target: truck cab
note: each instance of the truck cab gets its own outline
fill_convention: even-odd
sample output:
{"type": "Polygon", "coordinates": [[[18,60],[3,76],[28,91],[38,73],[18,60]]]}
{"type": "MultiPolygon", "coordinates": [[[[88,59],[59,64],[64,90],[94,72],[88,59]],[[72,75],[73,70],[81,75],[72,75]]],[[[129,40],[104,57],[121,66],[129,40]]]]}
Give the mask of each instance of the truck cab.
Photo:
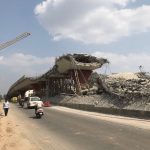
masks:
{"type": "Polygon", "coordinates": [[[42,100],[38,97],[36,96],[30,96],[32,97],[28,97],[27,104],[27,108],[35,108],[35,107],[37,104],[42,106],[43,104],[42,100]]]}

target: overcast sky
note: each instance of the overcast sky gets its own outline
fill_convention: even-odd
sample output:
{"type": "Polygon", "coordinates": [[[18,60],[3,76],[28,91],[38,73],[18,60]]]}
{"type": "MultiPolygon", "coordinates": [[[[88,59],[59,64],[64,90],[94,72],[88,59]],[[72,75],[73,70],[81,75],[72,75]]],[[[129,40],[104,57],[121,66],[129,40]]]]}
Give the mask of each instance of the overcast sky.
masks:
{"type": "Polygon", "coordinates": [[[138,66],[142,65],[145,72],[150,72],[150,46],[149,42],[150,36],[150,0],[44,0],[0,0],[0,44],[8,41],[20,34],[24,32],[30,32],[31,35],[16,44],[4,49],[0,52],[0,93],[6,93],[11,85],[23,75],[30,76],[37,76],[42,74],[49,70],[54,64],[55,58],[64,54],[71,53],[85,53],[106,58],[110,61],[109,67],[105,66],[97,72],[105,73],[116,72],[135,72],[139,71],[138,66]]]}

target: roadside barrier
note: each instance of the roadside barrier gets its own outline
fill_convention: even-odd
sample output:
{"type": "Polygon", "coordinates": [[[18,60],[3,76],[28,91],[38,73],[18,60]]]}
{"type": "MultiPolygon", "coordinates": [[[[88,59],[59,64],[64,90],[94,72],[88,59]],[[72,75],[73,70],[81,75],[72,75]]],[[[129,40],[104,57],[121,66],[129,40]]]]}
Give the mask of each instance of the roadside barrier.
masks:
{"type": "Polygon", "coordinates": [[[63,106],[76,109],[89,111],[102,113],[116,115],[125,116],[132,117],[141,118],[145,118],[150,119],[150,111],[137,110],[123,109],[112,108],[102,107],[96,107],[95,105],[81,104],[77,104],[65,103],[61,103],[58,105],[63,106]]]}

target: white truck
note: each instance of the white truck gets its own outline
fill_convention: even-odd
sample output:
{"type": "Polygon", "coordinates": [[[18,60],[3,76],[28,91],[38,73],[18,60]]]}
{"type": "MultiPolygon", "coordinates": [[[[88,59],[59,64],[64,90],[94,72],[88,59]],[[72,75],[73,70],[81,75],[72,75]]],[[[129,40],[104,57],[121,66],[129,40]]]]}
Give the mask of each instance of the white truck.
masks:
{"type": "Polygon", "coordinates": [[[42,101],[39,97],[35,96],[30,96],[32,97],[28,97],[27,104],[27,108],[35,108],[36,105],[38,105],[38,107],[42,107],[43,106],[43,102],[42,101]]]}

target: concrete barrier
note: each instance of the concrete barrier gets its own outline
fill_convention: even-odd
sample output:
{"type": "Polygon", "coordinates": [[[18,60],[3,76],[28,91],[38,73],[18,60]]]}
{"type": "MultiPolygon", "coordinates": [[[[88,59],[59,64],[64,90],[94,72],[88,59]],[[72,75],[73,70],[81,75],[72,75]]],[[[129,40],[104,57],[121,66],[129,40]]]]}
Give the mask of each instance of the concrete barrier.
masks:
{"type": "Polygon", "coordinates": [[[63,106],[76,109],[89,111],[102,113],[109,114],[124,116],[132,117],[141,118],[145,118],[150,119],[150,111],[137,110],[123,109],[112,108],[102,107],[95,107],[94,105],[84,104],[76,104],[66,103],[62,103],[58,105],[63,106]]]}

